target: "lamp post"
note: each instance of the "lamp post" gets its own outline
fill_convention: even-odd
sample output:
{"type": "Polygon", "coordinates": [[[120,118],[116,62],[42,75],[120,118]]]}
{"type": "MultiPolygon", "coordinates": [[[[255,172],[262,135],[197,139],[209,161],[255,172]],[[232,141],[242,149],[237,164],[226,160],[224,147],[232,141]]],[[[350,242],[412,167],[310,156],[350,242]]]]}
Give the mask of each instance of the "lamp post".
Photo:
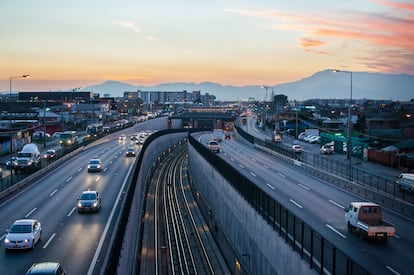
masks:
{"type": "Polygon", "coordinates": [[[10,178],[11,186],[13,183],[13,157],[12,159],[13,153],[13,140],[12,121],[11,105],[12,85],[12,80],[18,78],[27,78],[31,76],[29,75],[22,75],[18,76],[13,76],[9,78],[10,83],[9,98],[9,118],[10,138],[10,178]]]}
{"type": "Polygon", "coordinates": [[[350,181],[352,178],[352,166],[351,157],[352,143],[351,145],[352,140],[351,136],[352,128],[352,118],[351,114],[352,94],[352,71],[337,70],[333,70],[334,73],[345,73],[350,75],[350,94],[348,110],[348,120],[347,149],[347,157],[349,165],[348,172],[348,176],[350,181]]]}

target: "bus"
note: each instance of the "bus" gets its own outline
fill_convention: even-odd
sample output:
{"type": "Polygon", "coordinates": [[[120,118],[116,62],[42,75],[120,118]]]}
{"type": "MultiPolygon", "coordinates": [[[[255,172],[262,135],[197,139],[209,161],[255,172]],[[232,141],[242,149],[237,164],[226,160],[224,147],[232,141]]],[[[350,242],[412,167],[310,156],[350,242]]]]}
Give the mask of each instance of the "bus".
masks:
{"type": "Polygon", "coordinates": [[[62,133],[61,132],[59,139],[59,144],[62,146],[68,146],[77,145],[78,143],[78,138],[77,131],[66,131],[62,133]]]}

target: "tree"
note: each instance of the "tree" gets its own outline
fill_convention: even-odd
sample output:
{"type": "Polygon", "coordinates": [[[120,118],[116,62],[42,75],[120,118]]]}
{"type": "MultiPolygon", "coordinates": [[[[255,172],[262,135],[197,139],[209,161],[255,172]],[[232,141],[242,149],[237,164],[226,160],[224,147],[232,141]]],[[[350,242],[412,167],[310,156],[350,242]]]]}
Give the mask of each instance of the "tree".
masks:
{"type": "Polygon", "coordinates": [[[281,107],[286,106],[288,102],[288,97],[286,95],[280,94],[279,95],[275,95],[273,98],[272,105],[272,109],[276,111],[276,113],[278,113],[281,107]]]}

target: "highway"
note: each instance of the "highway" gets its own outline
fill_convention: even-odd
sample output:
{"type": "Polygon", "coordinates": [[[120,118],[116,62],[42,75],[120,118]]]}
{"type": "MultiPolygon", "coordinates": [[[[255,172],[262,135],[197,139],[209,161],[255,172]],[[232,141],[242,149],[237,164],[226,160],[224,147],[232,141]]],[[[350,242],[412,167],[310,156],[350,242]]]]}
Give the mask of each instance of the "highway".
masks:
{"type": "MultiPolygon", "coordinates": [[[[359,201],[363,199],[325,183],[319,179],[305,174],[299,169],[279,161],[267,153],[262,152],[236,140],[226,140],[221,143],[221,152],[217,155],[224,159],[248,178],[259,186],[274,198],[282,203],[307,223],[312,226],[341,249],[356,259],[360,259],[368,265],[370,270],[374,274],[408,274],[414,272],[414,256],[413,252],[414,242],[411,236],[414,229],[414,222],[384,208],[384,219],[395,225],[397,235],[387,241],[361,240],[358,235],[347,231],[344,215],[344,208],[352,201],[359,201]]],[[[207,144],[212,135],[203,135],[198,138],[203,144],[207,144]]]]}
{"type": "Polygon", "coordinates": [[[122,131],[128,138],[124,141],[119,141],[118,137],[121,132],[105,136],[94,143],[85,147],[84,151],[60,164],[57,169],[52,170],[35,181],[31,186],[0,204],[0,240],[2,244],[9,228],[15,220],[24,218],[40,220],[43,230],[41,241],[37,243],[33,250],[23,251],[5,251],[2,246],[0,253],[0,274],[25,274],[32,264],[37,262],[52,261],[60,262],[68,274],[100,274],[101,265],[108,250],[109,240],[114,228],[113,223],[118,213],[119,207],[124,198],[128,175],[136,158],[124,156],[127,148],[133,146],[138,154],[141,146],[130,140],[130,134],[149,129],[164,129],[166,125],[166,118],[141,123],[122,131]],[[75,207],[78,198],[82,192],[88,189],[100,191],[102,199],[102,207],[98,213],[79,214],[75,207]],[[87,173],[87,164],[91,158],[100,158],[104,164],[101,172],[87,173]]]}

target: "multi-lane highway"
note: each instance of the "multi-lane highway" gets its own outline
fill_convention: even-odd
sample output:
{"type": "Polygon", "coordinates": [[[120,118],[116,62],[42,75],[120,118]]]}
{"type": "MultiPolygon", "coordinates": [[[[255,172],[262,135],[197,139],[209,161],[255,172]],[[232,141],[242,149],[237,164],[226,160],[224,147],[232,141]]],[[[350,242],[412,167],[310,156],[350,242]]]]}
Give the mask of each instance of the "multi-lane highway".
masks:
{"type": "MultiPolygon", "coordinates": [[[[413,252],[414,242],[411,236],[414,229],[413,221],[385,209],[383,218],[396,226],[396,236],[385,242],[370,240],[362,240],[356,235],[347,231],[344,215],[344,208],[352,201],[359,201],[363,199],[332,186],[318,179],[305,174],[301,170],[289,165],[282,163],[268,154],[234,140],[226,140],[221,143],[221,150],[218,155],[225,160],[268,193],[289,208],[306,222],[315,228],[328,239],[355,259],[359,259],[367,264],[372,274],[408,274],[414,272],[414,256],[413,252]]],[[[204,145],[207,141],[213,136],[205,135],[199,139],[204,145]]]]}

